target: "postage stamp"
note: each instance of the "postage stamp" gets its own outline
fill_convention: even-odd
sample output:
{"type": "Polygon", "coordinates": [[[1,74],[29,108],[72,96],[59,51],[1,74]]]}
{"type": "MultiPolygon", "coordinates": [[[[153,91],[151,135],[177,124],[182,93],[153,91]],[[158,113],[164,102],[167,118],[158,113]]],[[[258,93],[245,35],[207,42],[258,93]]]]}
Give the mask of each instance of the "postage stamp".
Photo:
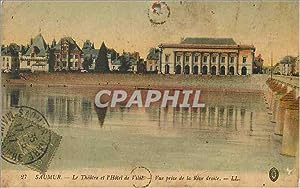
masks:
{"type": "Polygon", "coordinates": [[[56,134],[56,133],[49,129],[49,124],[43,115],[38,111],[33,108],[25,106],[19,106],[14,114],[11,111],[4,115],[1,120],[2,127],[1,129],[2,133],[1,154],[2,159],[10,163],[15,164],[25,165],[30,168],[37,171],[42,173],[46,172],[49,164],[51,160],[54,155],[56,149],[59,145],[60,141],[62,137],[56,134]]]}

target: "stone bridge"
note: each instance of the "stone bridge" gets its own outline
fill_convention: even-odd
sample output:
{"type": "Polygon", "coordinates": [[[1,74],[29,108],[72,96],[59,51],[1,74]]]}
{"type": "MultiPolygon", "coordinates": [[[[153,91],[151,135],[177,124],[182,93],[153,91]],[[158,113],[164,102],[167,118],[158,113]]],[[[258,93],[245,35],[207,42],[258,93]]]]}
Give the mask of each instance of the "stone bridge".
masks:
{"type": "Polygon", "coordinates": [[[266,81],[268,88],[264,95],[266,106],[268,113],[271,117],[271,122],[274,126],[274,134],[281,136],[281,154],[290,156],[294,156],[298,155],[299,131],[299,77],[294,77],[274,76],[266,81]]]}

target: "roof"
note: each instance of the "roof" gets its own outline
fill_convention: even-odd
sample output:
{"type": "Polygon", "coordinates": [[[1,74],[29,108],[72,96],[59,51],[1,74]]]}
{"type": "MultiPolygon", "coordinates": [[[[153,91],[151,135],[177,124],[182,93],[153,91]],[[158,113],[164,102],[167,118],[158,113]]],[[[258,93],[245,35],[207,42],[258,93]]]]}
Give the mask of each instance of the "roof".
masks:
{"type": "Polygon", "coordinates": [[[61,45],[62,41],[67,41],[69,44],[69,50],[72,51],[76,50],[81,51],[82,51],[78,45],[76,44],[75,40],[71,37],[64,37],[60,39],[60,40],[54,47],[55,50],[59,50],[60,52],[61,48],[61,45]]]}
{"type": "Polygon", "coordinates": [[[236,42],[231,38],[186,38],[180,43],[183,44],[198,44],[215,45],[236,45],[236,42]]]}
{"type": "Polygon", "coordinates": [[[29,56],[33,53],[35,52],[36,54],[36,56],[42,57],[46,56],[46,53],[48,49],[48,47],[42,35],[40,34],[39,34],[34,38],[32,39],[32,43],[31,45],[25,54],[25,56],[29,56]]]}
{"type": "Polygon", "coordinates": [[[94,45],[93,44],[90,40],[86,40],[83,45],[82,50],[85,49],[94,49],[94,45]]]}
{"type": "Polygon", "coordinates": [[[11,44],[5,47],[6,46],[1,46],[1,56],[13,56],[17,57],[19,53],[19,52],[24,53],[25,47],[21,45],[17,45],[16,43],[11,43],[11,44]]]}
{"type": "Polygon", "coordinates": [[[92,58],[97,58],[99,51],[99,49],[82,49],[84,56],[84,57],[88,57],[92,56],[92,58]]]}
{"type": "Polygon", "coordinates": [[[159,49],[153,48],[152,47],[149,51],[148,56],[147,54],[147,59],[150,60],[159,60],[159,49]]]}
{"type": "Polygon", "coordinates": [[[129,54],[125,53],[126,54],[123,54],[118,57],[113,61],[112,60],[112,65],[121,65],[121,58],[125,58],[126,61],[130,63],[130,65],[137,65],[137,63],[138,61],[133,57],[129,54]]]}
{"type": "Polygon", "coordinates": [[[164,43],[159,45],[160,48],[178,48],[193,49],[197,48],[212,49],[248,49],[255,50],[255,49],[254,45],[239,45],[231,38],[185,38],[179,43],[164,43]]]}

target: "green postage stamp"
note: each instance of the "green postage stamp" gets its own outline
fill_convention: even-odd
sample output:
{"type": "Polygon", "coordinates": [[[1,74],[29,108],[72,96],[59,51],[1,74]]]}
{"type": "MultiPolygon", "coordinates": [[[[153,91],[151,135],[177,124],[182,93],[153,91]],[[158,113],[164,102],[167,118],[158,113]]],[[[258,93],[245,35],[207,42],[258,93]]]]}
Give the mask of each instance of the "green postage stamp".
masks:
{"type": "Polygon", "coordinates": [[[299,187],[299,2],[295,0],[258,1],[254,0],[238,1],[226,0],[212,1],[176,0],[140,0],[136,1],[122,0],[115,1],[109,0],[26,0],[0,0],[1,12],[0,17],[1,113],[1,187],[129,187],[136,188],[159,187],[299,187]]]}

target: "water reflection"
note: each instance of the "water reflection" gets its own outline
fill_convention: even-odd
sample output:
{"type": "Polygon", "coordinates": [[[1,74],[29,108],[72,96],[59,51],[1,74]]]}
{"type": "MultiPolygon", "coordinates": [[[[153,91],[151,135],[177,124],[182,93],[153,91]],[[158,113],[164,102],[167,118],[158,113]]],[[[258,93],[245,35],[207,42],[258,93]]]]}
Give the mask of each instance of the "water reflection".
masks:
{"type": "Polygon", "coordinates": [[[19,103],[19,96],[20,98],[19,94],[19,90],[12,90],[10,96],[11,94],[10,101],[10,106],[17,106],[19,103]]]}
{"type": "Polygon", "coordinates": [[[220,96],[216,96],[216,103],[210,94],[204,94],[203,98],[207,100],[203,102],[207,105],[203,108],[173,108],[169,106],[165,108],[160,108],[156,106],[152,106],[149,108],[138,108],[134,106],[130,108],[121,107],[113,108],[98,108],[93,104],[93,99],[78,95],[61,95],[49,92],[41,92],[34,90],[20,88],[18,89],[5,89],[2,96],[3,105],[3,109],[7,109],[11,106],[16,105],[27,105],[35,108],[42,112],[53,126],[77,126],[86,127],[98,125],[98,127],[102,127],[108,124],[129,125],[135,125],[140,126],[149,124],[161,127],[186,127],[208,129],[226,129],[238,131],[244,129],[245,125],[249,127],[248,130],[252,131],[254,112],[257,108],[253,104],[260,102],[256,99],[233,102],[234,94],[220,96]]]}
{"type": "Polygon", "coordinates": [[[94,108],[97,114],[100,127],[103,127],[104,121],[106,116],[107,108],[108,107],[102,108],[97,108],[94,104],[94,108]]]}

